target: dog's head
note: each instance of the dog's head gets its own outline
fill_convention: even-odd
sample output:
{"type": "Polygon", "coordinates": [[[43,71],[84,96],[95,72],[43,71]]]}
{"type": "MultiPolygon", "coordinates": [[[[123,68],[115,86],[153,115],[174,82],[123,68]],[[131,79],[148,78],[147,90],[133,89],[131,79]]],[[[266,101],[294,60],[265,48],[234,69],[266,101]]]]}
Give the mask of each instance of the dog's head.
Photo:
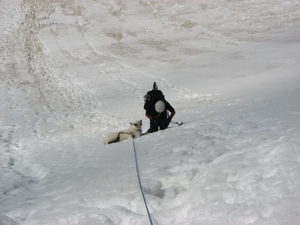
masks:
{"type": "Polygon", "coordinates": [[[131,128],[131,129],[136,130],[141,130],[142,128],[142,120],[141,120],[134,122],[130,122],[131,128]]]}

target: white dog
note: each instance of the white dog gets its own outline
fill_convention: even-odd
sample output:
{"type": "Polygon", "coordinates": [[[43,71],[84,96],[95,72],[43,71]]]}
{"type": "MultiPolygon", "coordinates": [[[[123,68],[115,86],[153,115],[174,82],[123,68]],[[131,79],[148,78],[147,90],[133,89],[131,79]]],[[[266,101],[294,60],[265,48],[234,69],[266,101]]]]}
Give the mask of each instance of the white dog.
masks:
{"type": "Polygon", "coordinates": [[[130,128],[119,132],[115,132],[107,134],[104,138],[103,141],[104,144],[109,144],[122,141],[128,139],[129,139],[132,137],[134,138],[140,136],[142,133],[142,120],[141,120],[134,122],[130,122],[131,127],[130,128]]]}

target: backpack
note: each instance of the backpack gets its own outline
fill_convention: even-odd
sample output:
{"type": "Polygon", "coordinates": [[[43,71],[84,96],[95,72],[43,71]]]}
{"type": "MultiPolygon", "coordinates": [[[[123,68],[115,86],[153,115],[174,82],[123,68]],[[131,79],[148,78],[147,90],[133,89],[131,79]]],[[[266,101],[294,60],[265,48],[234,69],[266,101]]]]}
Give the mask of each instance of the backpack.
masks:
{"type": "Polygon", "coordinates": [[[153,112],[157,113],[155,109],[155,104],[160,101],[165,102],[165,98],[162,91],[160,90],[158,90],[158,88],[156,84],[156,82],[154,82],[152,90],[147,92],[147,93],[144,97],[144,108],[146,111],[147,112],[153,112]]]}

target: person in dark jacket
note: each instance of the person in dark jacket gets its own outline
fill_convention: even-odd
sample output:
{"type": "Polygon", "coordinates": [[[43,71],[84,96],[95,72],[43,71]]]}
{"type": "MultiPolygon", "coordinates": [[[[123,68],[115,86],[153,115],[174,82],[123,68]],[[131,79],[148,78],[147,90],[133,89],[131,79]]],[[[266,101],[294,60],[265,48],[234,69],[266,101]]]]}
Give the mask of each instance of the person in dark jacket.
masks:
{"type": "Polygon", "coordinates": [[[167,128],[169,125],[176,112],[175,113],[175,109],[171,106],[169,102],[165,100],[160,100],[155,103],[155,107],[148,109],[146,109],[146,113],[145,114],[148,119],[149,117],[150,123],[150,129],[146,132],[150,133],[155,132],[159,130],[163,130],[167,128]]]}

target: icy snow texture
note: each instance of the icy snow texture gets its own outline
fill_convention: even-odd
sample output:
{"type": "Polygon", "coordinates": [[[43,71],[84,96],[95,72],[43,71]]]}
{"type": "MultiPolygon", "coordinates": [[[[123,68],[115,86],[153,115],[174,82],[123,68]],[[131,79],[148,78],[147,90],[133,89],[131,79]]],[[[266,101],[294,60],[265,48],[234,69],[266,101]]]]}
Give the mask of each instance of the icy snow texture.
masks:
{"type": "Polygon", "coordinates": [[[210,0],[173,1],[169,0],[142,0],[138,1],[104,0],[61,1],[49,0],[0,0],[0,7],[0,190],[0,225],[82,225],[101,224],[140,225],[149,224],[136,176],[132,140],[106,146],[102,145],[102,138],[106,133],[127,128],[129,121],[143,119],[145,132],[149,127],[148,120],[144,117],[143,97],[155,81],[176,110],[175,121],[185,121],[184,125],[149,135],[135,139],[141,180],[153,221],[155,225],[296,225],[300,224],[300,68],[299,63],[300,5],[297,0],[250,1],[210,0]]]}

